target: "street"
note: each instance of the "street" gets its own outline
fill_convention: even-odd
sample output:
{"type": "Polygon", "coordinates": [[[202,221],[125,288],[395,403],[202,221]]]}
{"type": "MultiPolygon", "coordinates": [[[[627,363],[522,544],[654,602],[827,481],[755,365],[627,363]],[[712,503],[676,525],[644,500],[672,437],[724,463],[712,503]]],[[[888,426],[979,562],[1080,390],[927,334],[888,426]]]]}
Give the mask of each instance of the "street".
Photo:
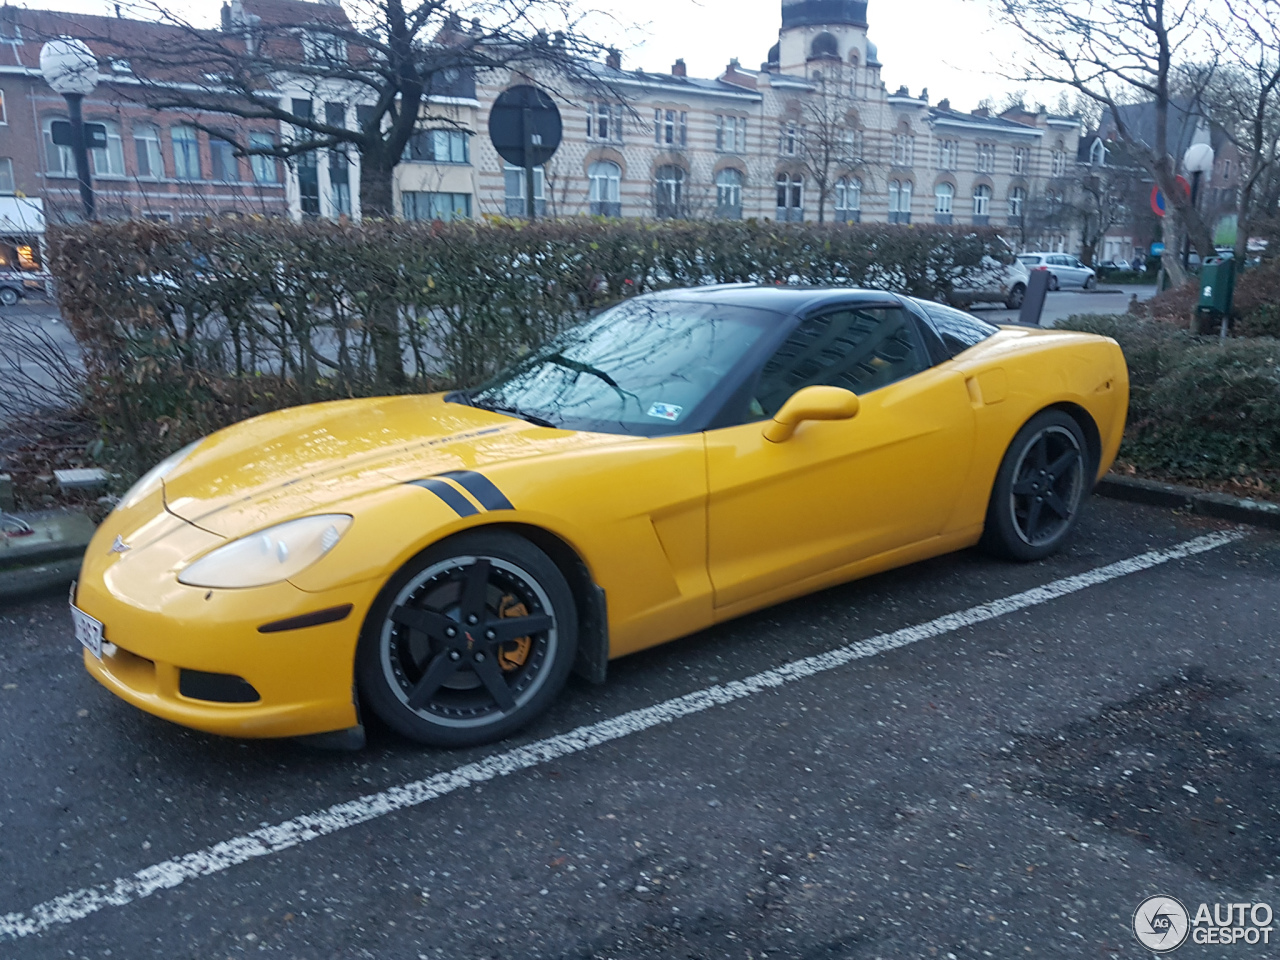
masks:
{"type": "MultiPolygon", "coordinates": [[[[0,957],[216,958],[241,956],[423,958],[818,958],[1145,957],[1129,926],[1139,901],[1160,892],[1188,903],[1280,901],[1275,875],[1280,849],[1280,680],[1275,669],[1280,618],[1280,537],[1095,497],[1068,548],[1045,562],[1015,566],[970,550],[823,592],[613,663],[605,687],[573,682],[554,709],[516,739],[461,753],[419,749],[376,727],[363,753],[324,753],[289,742],[235,742],[191,732],[143,714],[101,690],[83,671],[62,595],[34,599],[0,613],[0,957]],[[734,687],[733,682],[841,648],[848,652],[734,687]]],[[[1187,942],[1179,956],[1267,956],[1262,946],[1220,950],[1187,942]]]]}

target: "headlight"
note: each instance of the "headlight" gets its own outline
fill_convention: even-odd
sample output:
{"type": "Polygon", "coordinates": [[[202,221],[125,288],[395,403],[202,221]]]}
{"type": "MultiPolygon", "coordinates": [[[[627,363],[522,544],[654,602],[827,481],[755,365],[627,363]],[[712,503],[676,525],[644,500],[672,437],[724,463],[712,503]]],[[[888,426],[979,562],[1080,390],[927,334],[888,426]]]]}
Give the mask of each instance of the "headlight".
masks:
{"type": "Polygon", "coordinates": [[[178,576],[179,582],[189,585],[214,588],[242,588],[262,586],[286,580],[318,561],[335,546],[351,525],[353,517],[346,515],[319,515],[282,523],[220,547],[193,563],[178,576]]]}
{"type": "Polygon", "coordinates": [[[116,508],[125,509],[134,505],[152,493],[159,485],[163,478],[173,471],[203,440],[197,440],[166,458],[142,476],[128,491],[116,508]]]}

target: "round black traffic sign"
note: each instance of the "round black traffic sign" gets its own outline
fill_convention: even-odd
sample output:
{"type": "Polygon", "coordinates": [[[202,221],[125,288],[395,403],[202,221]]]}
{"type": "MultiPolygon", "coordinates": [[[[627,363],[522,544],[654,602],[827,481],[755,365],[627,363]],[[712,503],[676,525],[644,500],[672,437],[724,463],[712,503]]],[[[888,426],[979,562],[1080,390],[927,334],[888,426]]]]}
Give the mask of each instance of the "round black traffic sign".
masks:
{"type": "Polygon", "coordinates": [[[558,109],[552,99],[544,92],[530,85],[518,85],[505,90],[495,101],[489,115],[489,135],[498,153],[507,161],[517,167],[537,167],[549,160],[560,144],[562,136],[562,120],[558,109]],[[526,158],[527,147],[532,155],[526,158]]]}

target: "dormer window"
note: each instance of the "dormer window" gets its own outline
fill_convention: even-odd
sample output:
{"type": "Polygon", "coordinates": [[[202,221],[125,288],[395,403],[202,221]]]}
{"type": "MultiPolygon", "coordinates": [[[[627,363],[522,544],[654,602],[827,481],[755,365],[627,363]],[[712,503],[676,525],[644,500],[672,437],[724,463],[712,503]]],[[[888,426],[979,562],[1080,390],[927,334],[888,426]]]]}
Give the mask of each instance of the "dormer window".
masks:
{"type": "Polygon", "coordinates": [[[1107,151],[1105,145],[1101,139],[1095,139],[1090,150],[1090,165],[1101,166],[1106,166],[1106,157],[1107,151]]]}

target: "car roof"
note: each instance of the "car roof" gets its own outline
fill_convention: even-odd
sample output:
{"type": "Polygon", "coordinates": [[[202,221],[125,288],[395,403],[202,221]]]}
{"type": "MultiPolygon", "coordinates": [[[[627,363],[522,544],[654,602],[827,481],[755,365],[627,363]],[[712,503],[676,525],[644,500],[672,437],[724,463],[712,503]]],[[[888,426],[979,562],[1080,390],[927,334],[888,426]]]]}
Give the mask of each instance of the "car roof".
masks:
{"type": "Polygon", "coordinates": [[[887,304],[899,303],[896,295],[885,291],[853,287],[747,284],[722,284],[718,285],[672,289],[646,294],[644,298],[687,301],[764,309],[785,315],[792,315],[831,303],[847,302],[852,299],[875,301],[887,304]]]}

